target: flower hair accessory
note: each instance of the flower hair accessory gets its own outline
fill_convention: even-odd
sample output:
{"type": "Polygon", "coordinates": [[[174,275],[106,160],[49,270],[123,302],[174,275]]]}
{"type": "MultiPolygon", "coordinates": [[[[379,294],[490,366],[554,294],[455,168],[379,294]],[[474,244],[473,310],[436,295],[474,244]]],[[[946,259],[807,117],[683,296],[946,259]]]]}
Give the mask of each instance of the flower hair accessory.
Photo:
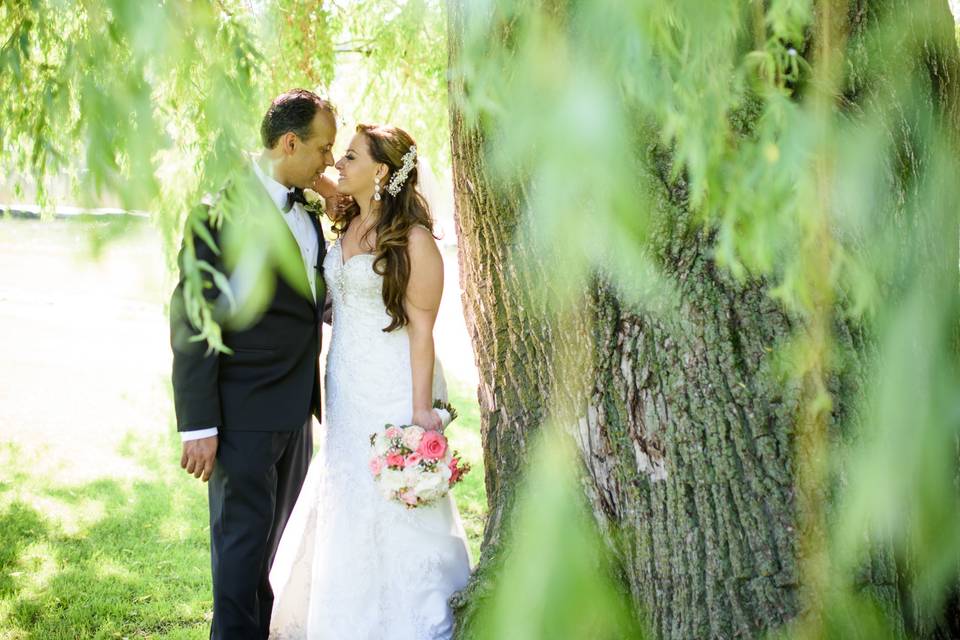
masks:
{"type": "Polygon", "coordinates": [[[403,165],[394,175],[385,189],[394,197],[396,197],[406,180],[416,161],[416,146],[411,145],[408,152],[402,157],[403,165]]]}

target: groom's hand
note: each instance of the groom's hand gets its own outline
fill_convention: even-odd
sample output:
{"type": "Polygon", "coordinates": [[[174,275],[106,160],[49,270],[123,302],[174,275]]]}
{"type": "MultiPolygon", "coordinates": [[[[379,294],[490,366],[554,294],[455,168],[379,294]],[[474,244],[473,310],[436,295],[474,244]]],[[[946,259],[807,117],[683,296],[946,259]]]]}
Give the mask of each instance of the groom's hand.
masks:
{"type": "Polygon", "coordinates": [[[211,475],[214,468],[218,443],[218,436],[212,436],[204,438],[183,442],[181,462],[181,467],[196,478],[200,478],[203,482],[207,482],[211,475]]]}

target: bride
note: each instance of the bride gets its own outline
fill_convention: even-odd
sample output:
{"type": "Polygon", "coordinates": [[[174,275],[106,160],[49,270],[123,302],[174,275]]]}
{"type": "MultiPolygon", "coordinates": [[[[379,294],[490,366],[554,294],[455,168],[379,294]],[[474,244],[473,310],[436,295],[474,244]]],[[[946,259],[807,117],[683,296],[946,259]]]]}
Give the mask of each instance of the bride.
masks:
{"type": "Polygon", "coordinates": [[[270,578],[275,594],[270,637],[279,639],[434,640],[451,638],[453,629],[448,597],[465,586],[471,570],[465,535],[451,495],[431,506],[409,509],[387,500],[377,489],[368,467],[370,434],[388,424],[416,424],[428,430],[442,430],[440,418],[432,408],[434,398],[446,400],[446,387],[431,337],[443,287],[443,261],[433,238],[430,211],[418,189],[415,143],[407,133],[396,127],[360,125],[344,156],[335,164],[341,175],[336,190],[354,199],[334,222],[338,238],[323,262],[323,273],[332,301],[334,329],[327,359],[325,428],[320,431],[320,446],[280,542],[270,578]]]}

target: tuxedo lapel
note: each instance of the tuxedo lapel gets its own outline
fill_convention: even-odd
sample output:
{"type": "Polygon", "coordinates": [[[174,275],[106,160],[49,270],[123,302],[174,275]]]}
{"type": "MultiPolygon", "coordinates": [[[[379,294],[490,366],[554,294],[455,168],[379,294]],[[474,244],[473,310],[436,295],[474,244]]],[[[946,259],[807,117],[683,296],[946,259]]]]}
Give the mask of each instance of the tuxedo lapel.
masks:
{"type": "Polygon", "coordinates": [[[250,178],[258,188],[258,193],[261,197],[260,199],[264,206],[268,208],[282,225],[287,235],[294,245],[299,247],[296,237],[284,218],[284,214],[277,206],[266,187],[252,170],[249,173],[250,178]]]}
{"type": "MultiPolygon", "coordinates": [[[[297,262],[300,266],[298,273],[303,275],[296,279],[301,281],[302,291],[308,297],[310,293],[308,268],[301,256],[299,243],[293,231],[285,218],[285,214],[278,207],[266,186],[252,168],[248,172],[248,178],[254,186],[259,203],[257,207],[266,209],[268,215],[274,216],[276,222],[282,226],[284,234],[288,240],[286,244],[296,250],[297,262]]],[[[307,211],[306,214],[318,235],[318,252],[317,264],[312,266],[315,271],[317,283],[314,294],[318,294],[316,289],[323,286],[322,273],[322,262],[325,255],[322,232],[319,228],[319,224],[314,215],[307,211]]],[[[302,299],[315,311],[319,302],[315,299],[312,303],[308,298],[301,294],[302,299]]]]}

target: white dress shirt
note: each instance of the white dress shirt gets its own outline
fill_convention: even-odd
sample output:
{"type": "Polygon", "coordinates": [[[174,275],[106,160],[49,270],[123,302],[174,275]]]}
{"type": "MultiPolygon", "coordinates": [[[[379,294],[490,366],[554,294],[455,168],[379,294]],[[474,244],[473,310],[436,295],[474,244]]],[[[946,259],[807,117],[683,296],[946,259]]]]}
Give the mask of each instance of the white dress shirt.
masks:
{"type": "MultiPolygon", "coordinates": [[[[297,242],[304,264],[310,290],[316,303],[316,285],[317,271],[315,267],[319,251],[319,243],[316,231],[301,203],[295,203],[288,212],[282,213],[287,201],[287,194],[293,190],[283,185],[264,173],[255,157],[251,157],[251,161],[254,171],[278,209],[282,214],[283,218],[297,242]]],[[[214,436],[218,434],[218,427],[211,427],[202,429],[180,432],[182,442],[214,436]]]]}

